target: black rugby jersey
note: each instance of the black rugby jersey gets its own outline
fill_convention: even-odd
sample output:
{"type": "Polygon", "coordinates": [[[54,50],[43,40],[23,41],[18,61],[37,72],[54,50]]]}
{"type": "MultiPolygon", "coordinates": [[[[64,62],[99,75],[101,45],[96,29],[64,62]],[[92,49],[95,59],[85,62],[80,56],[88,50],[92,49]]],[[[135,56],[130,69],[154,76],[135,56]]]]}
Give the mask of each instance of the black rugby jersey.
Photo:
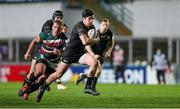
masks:
{"type": "Polygon", "coordinates": [[[107,47],[108,45],[107,46],[108,42],[111,42],[112,40],[113,32],[112,34],[111,30],[108,29],[105,33],[100,33],[100,30],[97,30],[97,34],[100,39],[100,41],[92,45],[91,47],[94,53],[99,55],[102,56],[104,51],[107,47]]]}
{"type": "Polygon", "coordinates": [[[44,23],[41,31],[47,33],[48,33],[52,30],[53,20],[49,19],[51,20],[48,20],[44,23]]]}
{"type": "Polygon", "coordinates": [[[80,37],[80,35],[84,34],[88,34],[88,31],[92,29],[95,29],[95,26],[93,25],[90,27],[89,28],[84,25],[82,21],[81,21],[77,23],[72,30],[69,42],[67,44],[65,51],[67,54],[75,54],[73,55],[84,53],[85,51],[85,45],[82,44],[80,37]]]}

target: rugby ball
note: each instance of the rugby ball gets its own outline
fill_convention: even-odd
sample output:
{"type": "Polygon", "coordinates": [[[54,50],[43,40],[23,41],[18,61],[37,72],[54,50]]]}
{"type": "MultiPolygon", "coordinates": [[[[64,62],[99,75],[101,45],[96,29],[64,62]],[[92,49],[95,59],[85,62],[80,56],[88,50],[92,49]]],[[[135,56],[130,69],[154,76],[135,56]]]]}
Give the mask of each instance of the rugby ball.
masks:
{"type": "Polygon", "coordinates": [[[90,37],[91,39],[95,37],[96,33],[96,30],[94,29],[90,29],[88,32],[89,39],[90,37]]]}

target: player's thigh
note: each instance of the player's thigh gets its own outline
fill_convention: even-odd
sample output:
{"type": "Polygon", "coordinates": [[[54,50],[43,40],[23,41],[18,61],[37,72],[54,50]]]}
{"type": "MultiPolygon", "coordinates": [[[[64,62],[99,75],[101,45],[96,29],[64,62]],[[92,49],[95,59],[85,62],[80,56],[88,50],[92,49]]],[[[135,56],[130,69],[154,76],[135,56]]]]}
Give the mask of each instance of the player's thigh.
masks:
{"type": "Polygon", "coordinates": [[[57,67],[56,70],[56,72],[62,74],[60,73],[64,74],[68,68],[70,64],[64,63],[65,62],[60,62],[57,67]]]}
{"type": "Polygon", "coordinates": [[[97,64],[97,59],[96,59],[91,55],[88,53],[83,54],[80,58],[79,61],[80,64],[85,64],[90,66],[91,65],[97,64]]]}
{"type": "Polygon", "coordinates": [[[32,59],[31,66],[30,70],[33,72],[30,73],[34,72],[35,68],[36,60],[34,59],[32,59]]]}
{"type": "Polygon", "coordinates": [[[34,67],[36,63],[36,60],[34,59],[32,59],[31,66],[34,67]]]}
{"type": "Polygon", "coordinates": [[[43,73],[45,72],[46,68],[46,64],[42,62],[39,62],[35,64],[35,72],[40,73],[44,74],[43,73]]]}

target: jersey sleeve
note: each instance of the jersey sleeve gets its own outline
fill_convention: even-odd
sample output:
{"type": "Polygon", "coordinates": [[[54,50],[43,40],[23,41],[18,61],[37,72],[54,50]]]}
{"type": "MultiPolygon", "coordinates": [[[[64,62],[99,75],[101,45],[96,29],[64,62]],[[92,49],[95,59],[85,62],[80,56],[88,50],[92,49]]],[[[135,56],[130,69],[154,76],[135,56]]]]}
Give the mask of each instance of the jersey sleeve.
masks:
{"type": "Polygon", "coordinates": [[[82,34],[87,34],[87,32],[83,26],[84,25],[77,25],[77,31],[80,37],[82,34]]]}
{"type": "Polygon", "coordinates": [[[42,32],[39,34],[40,40],[44,40],[46,38],[46,34],[43,32],[42,32]]]}

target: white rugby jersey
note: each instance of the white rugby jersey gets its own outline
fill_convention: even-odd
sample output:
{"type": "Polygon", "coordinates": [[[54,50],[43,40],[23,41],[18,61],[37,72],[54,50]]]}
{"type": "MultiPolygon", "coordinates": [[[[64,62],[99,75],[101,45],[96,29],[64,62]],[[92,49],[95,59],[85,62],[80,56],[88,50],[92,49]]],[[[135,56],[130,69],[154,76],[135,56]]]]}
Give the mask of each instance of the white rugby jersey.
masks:
{"type": "Polygon", "coordinates": [[[155,66],[157,70],[165,70],[167,66],[167,61],[164,54],[155,54],[154,56],[154,60],[155,66]]]}

